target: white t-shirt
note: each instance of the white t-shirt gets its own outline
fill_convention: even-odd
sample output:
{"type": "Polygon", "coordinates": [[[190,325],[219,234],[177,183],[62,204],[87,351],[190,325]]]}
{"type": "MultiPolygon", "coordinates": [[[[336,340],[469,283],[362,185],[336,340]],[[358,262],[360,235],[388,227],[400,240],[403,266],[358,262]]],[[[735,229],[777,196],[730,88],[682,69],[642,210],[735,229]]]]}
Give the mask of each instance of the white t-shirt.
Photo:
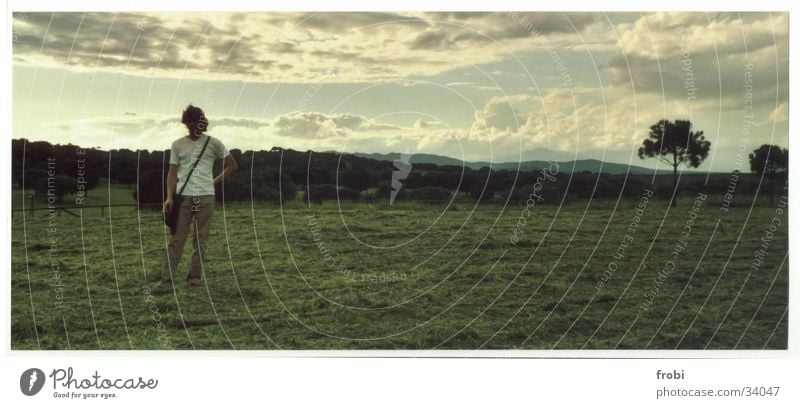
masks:
{"type": "Polygon", "coordinates": [[[204,134],[198,139],[193,141],[187,136],[182,137],[171,144],[169,165],[178,165],[178,181],[176,187],[176,194],[179,192],[189,172],[200,154],[207,139],[210,138],[209,143],[181,195],[186,196],[195,196],[214,195],[213,174],[213,165],[216,159],[223,159],[229,155],[229,151],[219,139],[204,134]]]}

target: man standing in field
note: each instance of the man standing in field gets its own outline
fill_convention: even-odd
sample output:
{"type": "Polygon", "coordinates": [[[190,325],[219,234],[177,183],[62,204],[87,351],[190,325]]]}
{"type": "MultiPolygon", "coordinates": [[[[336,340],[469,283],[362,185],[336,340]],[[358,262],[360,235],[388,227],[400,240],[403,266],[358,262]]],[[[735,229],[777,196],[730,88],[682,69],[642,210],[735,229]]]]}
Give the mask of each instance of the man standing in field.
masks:
{"type": "Polygon", "coordinates": [[[202,275],[204,257],[213,215],[215,198],[214,194],[215,186],[237,170],[239,166],[221,141],[204,133],[209,125],[203,110],[190,104],[183,112],[181,122],[187,127],[189,134],[173,142],[170,151],[169,170],[167,180],[167,198],[163,205],[164,214],[177,210],[177,220],[165,254],[162,271],[162,286],[170,287],[181,258],[185,242],[190,230],[190,225],[194,225],[192,240],[194,250],[187,275],[187,283],[188,287],[199,286],[202,275]],[[216,159],[224,159],[224,168],[221,174],[213,178],[213,165],[216,159]],[[177,192],[179,196],[173,199],[177,186],[181,186],[177,192]]]}

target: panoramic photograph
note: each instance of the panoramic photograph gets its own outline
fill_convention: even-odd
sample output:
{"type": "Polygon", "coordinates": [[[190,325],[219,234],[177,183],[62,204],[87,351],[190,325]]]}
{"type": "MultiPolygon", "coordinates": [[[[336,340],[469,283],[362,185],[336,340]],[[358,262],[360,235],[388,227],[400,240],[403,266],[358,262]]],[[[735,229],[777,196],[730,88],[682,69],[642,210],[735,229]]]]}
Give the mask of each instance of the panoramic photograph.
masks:
{"type": "Polygon", "coordinates": [[[788,350],[789,12],[397,12],[13,12],[12,27],[10,345],[13,350],[788,350]]]}

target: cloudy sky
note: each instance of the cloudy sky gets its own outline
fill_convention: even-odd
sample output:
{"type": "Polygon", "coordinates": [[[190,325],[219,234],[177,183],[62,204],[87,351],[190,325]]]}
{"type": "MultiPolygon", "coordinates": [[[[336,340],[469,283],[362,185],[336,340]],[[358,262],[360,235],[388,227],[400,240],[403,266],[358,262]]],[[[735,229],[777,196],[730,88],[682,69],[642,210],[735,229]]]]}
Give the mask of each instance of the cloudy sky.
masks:
{"type": "Polygon", "coordinates": [[[13,21],[13,137],[107,148],[162,150],[185,132],[179,122],[181,110],[191,102],[204,108],[211,122],[210,133],[222,139],[229,148],[250,149],[288,148],[356,152],[426,152],[467,160],[515,161],[520,159],[591,158],[656,167],[658,160],[641,161],[635,153],[653,123],[660,119],[689,119],[712,143],[712,153],[700,169],[730,172],[736,165],[736,152],[751,151],[763,143],[788,145],[788,13],[779,13],[275,13],[15,13],[13,21]]]}

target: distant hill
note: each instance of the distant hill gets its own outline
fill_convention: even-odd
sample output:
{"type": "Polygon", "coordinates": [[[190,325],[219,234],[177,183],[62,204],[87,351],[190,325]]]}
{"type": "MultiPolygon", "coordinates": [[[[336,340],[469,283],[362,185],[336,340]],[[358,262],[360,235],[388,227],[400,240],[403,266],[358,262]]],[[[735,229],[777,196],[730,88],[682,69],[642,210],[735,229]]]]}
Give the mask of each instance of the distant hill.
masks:
{"type": "MultiPolygon", "coordinates": [[[[490,166],[496,170],[514,170],[518,168],[525,171],[536,170],[549,167],[550,163],[543,160],[535,160],[519,162],[510,162],[492,163],[483,161],[471,162],[464,162],[460,160],[445,156],[421,153],[411,155],[410,163],[445,165],[466,166],[474,170],[490,166]]],[[[558,161],[560,171],[567,173],[588,171],[592,173],[623,174],[651,175],[655,172],[659,174],[669,174],[672,170],[665,169],[656,171],[646,167],[600,161],[593,159],[579,159],[581,160],[558,161]]],[[[353,153],[354,155],[365,158],[377,160],[392,161],[400,158],[400,153],[383,154],[379,153],[353,153]]]]}

